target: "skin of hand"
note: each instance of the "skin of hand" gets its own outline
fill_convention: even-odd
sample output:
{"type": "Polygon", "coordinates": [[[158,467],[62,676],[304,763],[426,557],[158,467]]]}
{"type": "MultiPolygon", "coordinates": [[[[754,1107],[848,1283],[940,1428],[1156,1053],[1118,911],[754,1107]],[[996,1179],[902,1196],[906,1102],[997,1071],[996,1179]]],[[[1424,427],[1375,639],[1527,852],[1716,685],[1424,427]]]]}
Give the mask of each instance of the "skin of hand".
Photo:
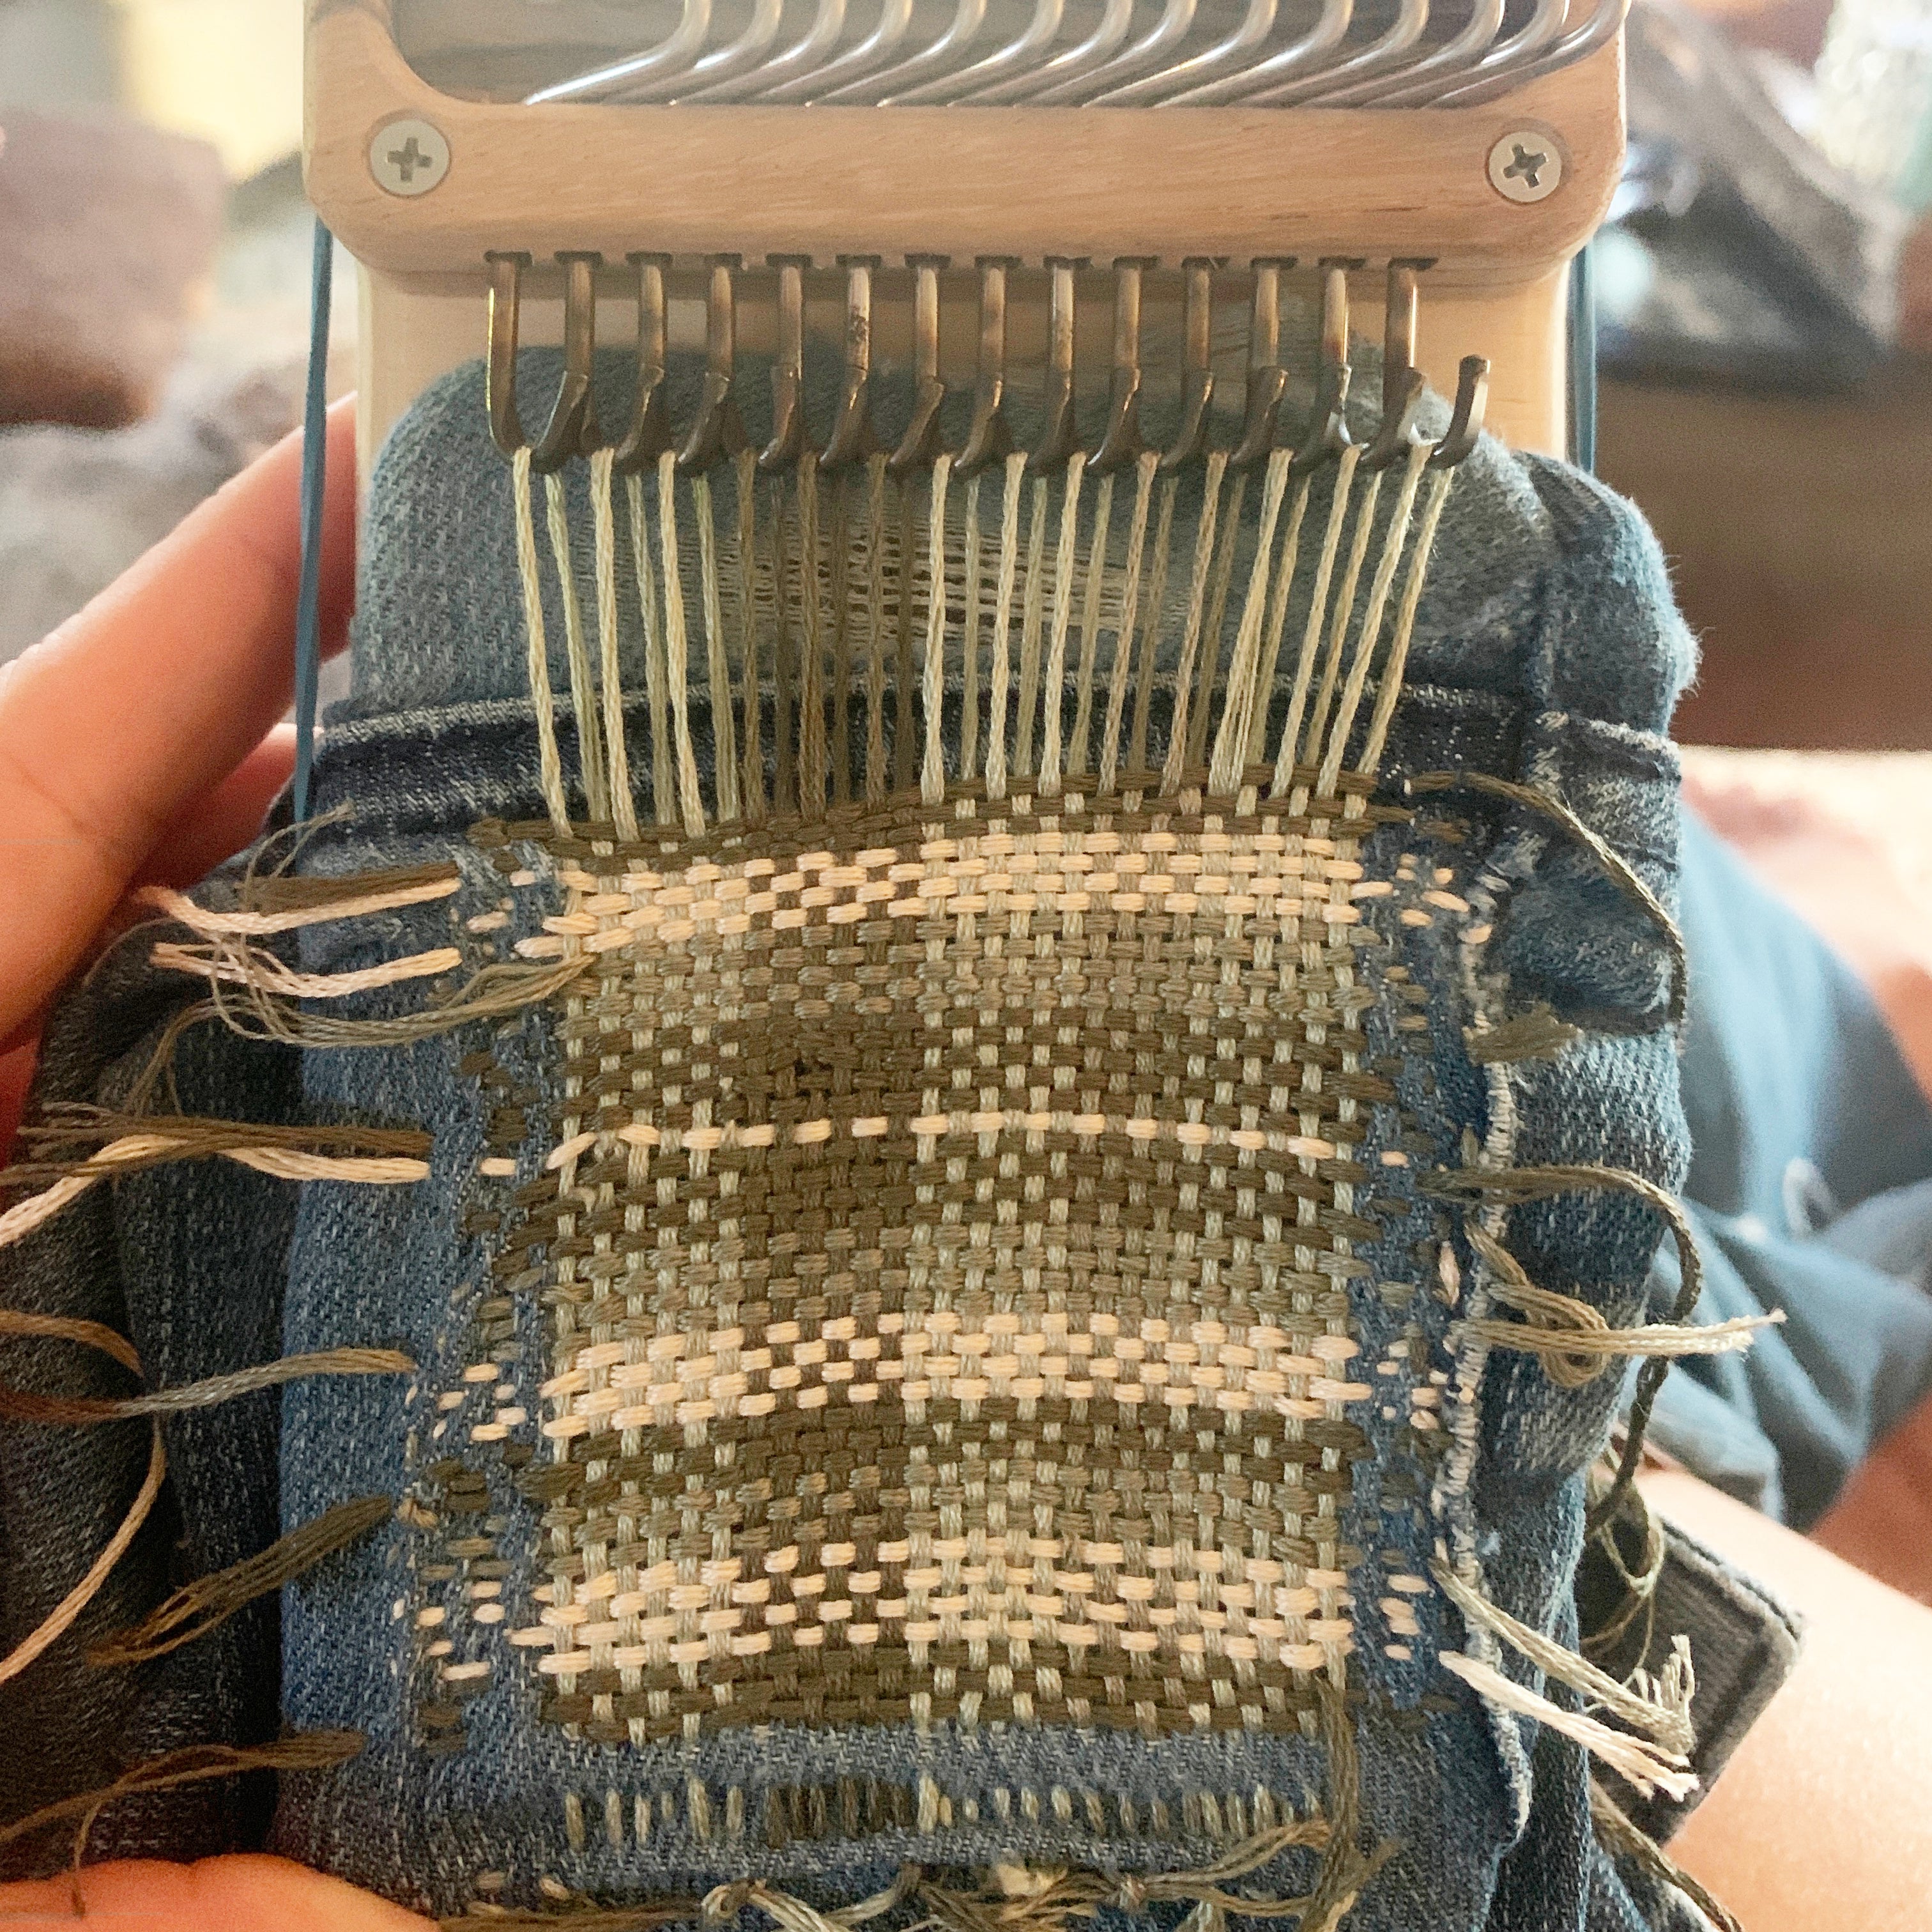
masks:
{"type": "MultiPolygon", "coordinates": [[[[70,976],[130,921],[122,905],[131,886],[152,882],[187,886],[252,840],[294,766],[294,733],[281,723],[293,698],[293,634],[300,566],[298,515],[301,440],[292,436],[226,486],[86,609],[0,672],[0,1162],[8,1153],[33,1064],[33,1046],[48,1004],[70,976]]],[[[356,490],[352,398],[332,410],[322,588],[324,650],[343,649],[354,596],[356,490]]]]}

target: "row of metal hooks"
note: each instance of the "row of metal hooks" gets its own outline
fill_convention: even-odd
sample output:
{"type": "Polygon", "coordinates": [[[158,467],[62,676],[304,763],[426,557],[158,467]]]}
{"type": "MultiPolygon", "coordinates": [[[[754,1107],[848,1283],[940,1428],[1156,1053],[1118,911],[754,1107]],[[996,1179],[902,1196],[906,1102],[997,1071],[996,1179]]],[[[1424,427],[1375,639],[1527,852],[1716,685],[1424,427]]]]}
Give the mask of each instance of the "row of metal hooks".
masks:
{"type": "MultiPolygon", "coordinates": [[[[712,257],[707,274],[706,371],[695,416],[680,438],[670,421],[668,389],[668,255],[639,252],[626,257],[637,278],[638,382],[631,423],[614,446],[602,441],[593,398],[599,255],[568,252],[556,257],[565,273],[563,374],[547,427],[532,444],[525,433],[518,399],[517,370],[524,278],[533,263],[526,254],[490,254],[488,407],[494,442],[512,460],[528,448],[532,469],[544,474],[610,446],[618,474],[653,472],[669,454],[679,474],[694,476],[736,458],[750,446],[739,408],[736,364],[738,256],[712,257]]],[[[844,368],[834,425],[824,448],[812,451],[804,406],[805,257],[772,256],[777,277],[777,344],[771,370],[772,434],[754,460],[761,474],[784,473],[815,453],[818,471],[838,475],[884,455],[889,473],[903,482],[930,471],[943,451],[940,418],[949,392],[940,371],[940,272],[950,264],[936,256],[907,258],[913,274],[913,409],[909,424],[890,451],[878,436],[872,406],[874,258],[845,258],[844,368]]],[[[1180,426],[1166,447],[1154,452],[1142,436],[1142,295],[1149,261],[1126,257],[1114,262],[1112,360],[1106,424],[1085,466],[1101,476],[1131,467],[1150,453],[1167,474],[1206,458],[1216,381],[1212,356],[1214,260],[1185,261],[1180,426]]],[[[1226,464],[1236,474],[1256,468],[1288,443],[1282,407],[1290,379],[1280,360],[1280,278],[1295,262],[1284,256],[1254,261],[1242,426],[1226,464]]],[[[1388,267],[1380,423],[1356,465],[1371,472],[1395,465],[1422,440],[1416,425],[1426,382],[1414,362],[1419,277],[1426,262],[1396,260],[1388,267]]],[[[980,274],[978,370],[971,425],[952,459],[955,475],[969,478],[1006,460],[1017,447],[1006,418],[1008,259],[982,258],[980,274]]],[[[1335,460],[1352,440],[1344,416],[1350,383],[1348,273],[1359,262],[1322,261],[1319,352],[1312,417],[1291,458],[1298,475],[1335,460]]],[[[1044,427],[1024,459],[1030,474],[1060,471],[1082,447],[1076,414],[1075,311],[1077,260],[1050,258],[1044,427]]],[[[1426,459],[1430,468],[1453,469],[1472,452],[1483,429],[1490,364],[1474,356],[1461,362],[1450,424],[1426,459]]]]}

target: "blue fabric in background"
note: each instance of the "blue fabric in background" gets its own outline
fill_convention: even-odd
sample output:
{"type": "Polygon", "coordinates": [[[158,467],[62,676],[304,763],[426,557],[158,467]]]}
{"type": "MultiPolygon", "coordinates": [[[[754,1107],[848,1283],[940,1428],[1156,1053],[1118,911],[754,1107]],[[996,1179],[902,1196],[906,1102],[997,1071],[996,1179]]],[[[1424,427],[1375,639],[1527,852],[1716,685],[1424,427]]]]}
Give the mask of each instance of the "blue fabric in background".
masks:
{"type": "MultiPolygon", "coordinates": [[[[1652,1438],[1712,1483],[1802,1529],[1817,1520],[1857,1464],[1932,1388],[1932,1112],[1866,988],[1853,973],[1707,828],[1686,818],[1681,914],[1692,961],[1691,1017],[1682,1075],[1694,1154],[1686,1188],[1706,1265],[1703,1322],[1781,1308],[1786,1318],[1744,1354],[1686,1360],[1666,1382],[1652,1424],[1652,1438]]],[[[1676,1256],[1666,1250],[1653,1270],[1654,1307],[1666,1307],[1678,1291],[1676,1256]]]]}

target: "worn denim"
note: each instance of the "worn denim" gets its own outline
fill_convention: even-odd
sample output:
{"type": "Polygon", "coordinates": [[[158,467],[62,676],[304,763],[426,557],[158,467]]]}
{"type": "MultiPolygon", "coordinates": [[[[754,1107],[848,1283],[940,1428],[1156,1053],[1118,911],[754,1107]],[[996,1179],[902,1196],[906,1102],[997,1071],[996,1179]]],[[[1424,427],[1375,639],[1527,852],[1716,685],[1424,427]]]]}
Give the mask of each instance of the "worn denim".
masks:
{"type": "MultiPolygon", "coordinates": [[[[610,1903],[684,1892],[756,1872],[826,1906],[865,1896],[906,1860],[943,1868],[1003,1862],[1183,1868],[1222,1855],[1234,1822],[1185,1804],[1187,1792],[1268,1788],[1309,1809],[1324,1801],[1323,1754],[1302,1738],[1239,1732],[1160,1739],[1036,1726],[722,1732],[692,1746],[597,1747],[539,1722],[524,1655],[497,1642],[489,1686],[468,1703],[466,1748],[441,1756],[424,1748],[418,1530],[400,1520],[291,1587],[284,1603],[282,1709],[290,1724],[362,1730],[368,1748],[340,1772],[284,1781],[274,1846],[406,1902],[460,1912],[494,1874],[505,1903],[541,1904],[546,1881],[610,1903]],[[693,1826],[688,1787],[758,1795],[776,1784],[920,1778],[982,1800],[979,1823],[767,1846],[757,1832],[693,1826]],[[1094,1790],[1174,1808],[1170,1835],[1096,1837],[1052,1803],[1002,1816],[997,1792],[1094,1790]],[[609,1790],[675,1802],[647,1843],[607,1844],[598,1804],[609,1790]],[[562,1800],[581,1803],[581,1842],[562,1800]]],[[[1468,1639],[1446,1605],[1424,1598],[1411,1659],[1389,1658],[1382,1576],[1426,1570],[1438,1531],[1478,1556],[1491,1596],[1516,1616],[1574,1641],[1583,1469],[1601,1445],[1618,1399],[1616,1378],[1562,1391],[1529,1355],[1491,1354],[1464,1426],[1475,1449],[1472,1481],[1448,1494],[1444,1518],[1394,1533],[1377,1510],[1396,1445],[1378,1423],[1353,1483],[1366,1563],[1353,1576],[1365,1828],[1398,1848],[1348,1921],[1351,1927],[1566,1932],[1689,1922],[1684,1908],[1611,1864],[1588,1826],[1585,1760],[1562,1738],[1487,1710],[1434,1660],[1468,1639]]],[[[308,970],[333,973],[452,944],[481,960],[466,922],[498,907],[503,875],[466,834],[478,820],[541,814],[506,472],[485,434],[477,370],[442,384],[400,428],[380,467],[367,530],[353,695],[334,716],[317,774],[324,823],[302,851],[303,869],[325,875],[453,858],[464,882],[455,900],[314,928],[300,948],[308,970]]],[[[1585,477],[1484,443],[1453,494],[1385,770],[1392,794],[1404,775],[1459,766],[1516,778],[1564,798],[1670,900],[1678,862],[1676,768],[1664,729],[1691,658],[1653,541],[1629,508],[1585,477]]],[[[302,1115],[432,1130],[432,1178],[410,1189],[304,1188],[286,1253],[284,1349],[399,1346],[419,1364],[413,1378],[300,1384],[281,1400],[281,1517],[290,1526],[361,1495],[418,1496],[488,1272],[492,1232],[466,1223],[489,1103],[460,1063],[485,1045],[526,1098],[522,1177],[547,1154],[544,1102],[556,1077],[550,1016],[540,1006],[509,1022],[398,1046],[308,1050],[302,1054],[302,1115]]],[[[1663,946],[1652,922],[1541,817],[1455,795],[1375,836],[1369,870],[1448,867],[1496,926],[1485,964],[1498,1016],[1543,1000],[1587,1031],[1561,1058],[1513,1068],[1513,1163],[1606,1162],[1676,1186],[1688,1159],[1663,946]]],[[[1496,1079],[1468,1060],[1462,953],[1454,930],[1388,925],[1383,964],[1400,961],[1431,994],[1423,1043],[1370,1018],[1378,1050],[1401,1058],[1400,1100],[1431,1149],[1422,1167],[1454,1168],[1497,1125],[1496,1079]]],[[[1589,1299],[1616,1324],[1640,1319],[1659,1225],[1640,1204],[1592,1192],[1515,1210],[1508,1242],[1537,1282],[1589,1299]]],[[[1471,1274],[1454,1216],[1423,1196],[1412,1169],[1390,1169],[1371,1280],[1418,1284],[1410,1306],[1439,1360],[1454,1316],[1430,1291],[1436,1246],[1447,1238],[1471,1274]]],[[[494,1475],[487,1517],[508,1560],[500,1632],[533,1618],[535,1512],[494,1475]]],[[[1400,1339],[1406,1312],[1371,1292],[1352,1310],[1366,1362],[1400,1339]]],[[[180,1226],[232,1228],[253,1210],[224,1166],[206,1180],[224,1198],[180,1226]]],[[[515,938],[559,903],[542,881],[514,899],[515,938]]],[[[1306,1886],[1312,1857],[1294,1853],[1257,1882],[1280,1892],[1306,1886]]],[[[529,1414],[543,1413],[531,1350],[508,1375],[529,1414]]],[[[362,1017],[412,1010],[420,988],[358,999],[362,1017]]],[[[192,1198],[174,1169],[146,1181],[170,1212],[192,1198]]],[[[268,1262],[250,1307],[272,1308],[280,1277],[268,1262]]],[[[1370,1129],[1370,1149],[1393,1145],[1393,1109],[1370,1129]]],[[[196,1103],[246,1114],[236,1094],[196,1103]]]]}

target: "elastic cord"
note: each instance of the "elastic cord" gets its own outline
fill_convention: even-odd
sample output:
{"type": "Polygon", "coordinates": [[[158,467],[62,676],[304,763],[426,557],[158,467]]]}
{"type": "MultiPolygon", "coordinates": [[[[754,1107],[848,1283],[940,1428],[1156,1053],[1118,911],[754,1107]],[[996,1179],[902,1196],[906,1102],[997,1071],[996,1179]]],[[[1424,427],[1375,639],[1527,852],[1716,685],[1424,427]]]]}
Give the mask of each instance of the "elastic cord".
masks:
{"type": "Polygon", "coordinates": [[[334,238],[319,219],[315,227],[312,283],[311,322],[304,421],[301,497],[302,551],[296,646],[296,756],[292,788],[293,818],[298,824],[309,818],[320,661],[320,581],[327,474],[327,380],[332,299],[334,238]]]}

